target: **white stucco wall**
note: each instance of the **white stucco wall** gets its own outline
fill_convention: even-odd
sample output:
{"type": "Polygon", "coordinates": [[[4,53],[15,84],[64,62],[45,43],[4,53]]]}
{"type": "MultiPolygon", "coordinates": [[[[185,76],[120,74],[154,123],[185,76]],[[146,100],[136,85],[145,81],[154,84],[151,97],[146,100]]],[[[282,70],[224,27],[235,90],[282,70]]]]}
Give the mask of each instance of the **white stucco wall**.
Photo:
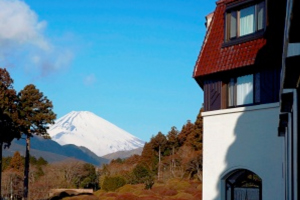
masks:
{"type": "Polygon", "coordinates": [[[283,148],[283,138],[277,136],[277,132],[279,111],[279,103],[261,105],[212,111],[203,113],[204,132],[203,137],[203,200],[221,200],[225,199],[222,178],[233,170],[241,168],[251,170],[262,178],[262,196],[263,200],[278,199],[283,199],[283,189],[284,187],[282,174],[283,148]]]}

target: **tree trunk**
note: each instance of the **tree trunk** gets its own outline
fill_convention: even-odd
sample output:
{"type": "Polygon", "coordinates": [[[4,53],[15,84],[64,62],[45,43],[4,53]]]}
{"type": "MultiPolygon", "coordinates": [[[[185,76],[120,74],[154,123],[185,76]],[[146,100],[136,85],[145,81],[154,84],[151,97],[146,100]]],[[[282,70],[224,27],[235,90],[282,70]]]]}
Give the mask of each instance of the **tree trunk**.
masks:
{"type": "Polygon", "coordinates": [[[198,179],[202,182],[202,171],[199,169],[197,169],[197,175],[198,179]]]}
{"type": "Polygon", "coordinates": [[[29,174],[29,167],[30,153],[29,155],[30,147],[30,137],[31,136],[27,135],[26,142],[26,152],[25,159],[24,180],[24,190],[23,199],[26,200],[27,200],[28,196],[28,190],[29,174]]]}
{"type": "Polygon", "coordinates": [[[0,142],[0,199],[2,199],[2,191],[1,190],[2,186],[1,182],[2,184],[2,150],[3,144],[4,143],[0,142]]]}
{"type": "Polygon", "coordinates": [[[176,168],[175,160],[174,155],[175,157],[175,148],[173,145],[172,150],[172,155],[173,153],[172,158],[172,168],[174,171],[175,166],[176,168]]]}
{"type": "Polygon", "coordinates": [[[159,145],[159,159],[158,172],[158,182],[161,178],[161,149],[159,145]]]}

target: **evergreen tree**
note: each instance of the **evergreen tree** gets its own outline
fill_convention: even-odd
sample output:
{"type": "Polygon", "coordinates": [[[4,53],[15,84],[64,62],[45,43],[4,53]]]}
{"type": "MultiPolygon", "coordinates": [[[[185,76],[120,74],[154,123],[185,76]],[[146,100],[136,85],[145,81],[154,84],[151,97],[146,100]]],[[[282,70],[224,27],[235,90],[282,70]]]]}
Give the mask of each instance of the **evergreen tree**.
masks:
{"type": "MultiPolygon", "coordinates": [[[[18,128],[18,116],[16,104],[17,104],[17,99],[16,92],[13,88],[13,80],[10,76],[6,69],[0,68],[0,169],[2,169],[2,148],[4,143],[6,145],[5,146],[9,147],[11,142],[14,138],[20,138],[21,134],[18,128]]],[[[0,173],[0,189],[1,187],[2,171],[0,173]]],[[[0,198],[1,196],[1,189],[0,191],[0,198]]]]}
{"type": "Polygon", "coordinates": [[[192,121],[188,120],[186,124],[183,126],[181,131],[178,136],[179,143],[181,147],[182,146],[185,145],[186,142],[189,134],[191,134],[194,128],[194,124],[190,122],[192,121]]]}
{"type": "Polygon", "coordinates": [[[167,143],[167,139],[166,139],[165,135],[160,132],[158,132],[158,134],[154,137],[151,139],[151,143],[152,143],[155,150],[158,151],[159,162],[158,165],[158,180],[161,180],[162,176],[161,169],[161,152],[164,151],[165,148],[167,143]]]}
{"type": "Polygon", "coordinates": [[[203,108],[201,108],[198,115],[197,114],[197,118],[194,124],[194,127],[191,133],[188,135],[187,140],[192,147],[197,151],[202,151],[202,145],[203,123],[203,119],[201,115],[202,111],[203,113],[203,108]]]}
{"type": "Polygon", "coordinates": [[[83,165],[84,176],[83,174],[82,178],[82,182],[81,180],[80,186],[83,188],[91,188],[96,189],[97,187],[97,176],[95,167],[92,164],[86,163],[84,164],[83,165]]]}
{"type": "Polygon", "coordinates": [[[146,142],[143,149],[140,160],[141,160],[140,162],[146,166],[152,171],[154,171],[158,162],[158,160],[155,154],[155,152],[153,146],[151,142],[148,143],[146,142]]]}
{"type": "Polygon", "coordinates": [[[13,156],[10,162],[9,167],[11,169],[19,173],[21,173],[24,168],[24,164],[23,163],[24,159],[23,159],[18,151],[16,151],[13,156]]]}
{"type": "Polygon", "coordinates": [[[168,141],[168,145],[171,149],[172,158],[171,161],[170,165],[170,169],[174,177],[174,168],[176,167],[175,160],[175,149],[178,148],[179,144],[178,136],[179,132],[175,126],[173,126],[172,128],[171,126],[171,130],[168,133],[167,137],[168,141]]]}
{"type": "Polygon", "coordinates": [[[22,132],[27,136],[26,141],[26,155],[25,159],[24,184],[24,199],[27,199],[28,193],[28,184],[29,164],[29,160],[30,154],[29,156],[30,146],[30,138],[34,133],[35,135],[50,136],[47,132],[48,124],[53,124],[56,116],[52,110],[53,108],[52,102],[37,89],[34,85],[30,84],[30,85],[25,86],[25,88],[19,92],[18,96],[19,98],[20,122],[22,126],[22,132]]]}
{"type": "Polygon", "coordinates": [[[40,166],[45,165],[49,164],[48,163],[43,157],[39,157],[36,162],[36,165],[40,166]]]}

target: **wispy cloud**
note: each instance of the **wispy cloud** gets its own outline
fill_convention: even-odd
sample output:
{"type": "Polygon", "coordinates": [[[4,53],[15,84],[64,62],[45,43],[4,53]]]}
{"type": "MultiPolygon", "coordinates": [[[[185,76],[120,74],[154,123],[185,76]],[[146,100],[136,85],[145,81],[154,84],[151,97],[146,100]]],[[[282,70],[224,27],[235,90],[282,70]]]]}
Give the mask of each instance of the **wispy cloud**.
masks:
{"type": "Polygon", "coordinates": [[[96,78],[94,74],[91,74],[87,76],[84,78],[84,84],[88,86],[92,85],[96,82],[96,78]]]}
{"type": "Polygon", "coordinates": [[[73,55],[71,51],[51,43],[49,39],[45,37],[44,32],[47,26],[47,21],[39,21],[38,16],[24,1],[16,0],[0,0],[0,67],[22,67],[28,71],[34,71],[37,76],[44,76],[50,73],[60,70],[69,65],[72,60],[73,55]]]}

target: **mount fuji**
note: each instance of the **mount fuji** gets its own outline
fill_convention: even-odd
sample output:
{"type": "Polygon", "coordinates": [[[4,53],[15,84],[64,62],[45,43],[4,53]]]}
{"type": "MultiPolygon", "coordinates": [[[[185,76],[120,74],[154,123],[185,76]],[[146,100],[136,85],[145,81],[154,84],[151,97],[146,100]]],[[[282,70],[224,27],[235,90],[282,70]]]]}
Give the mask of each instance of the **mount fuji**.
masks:
{"type": "Polygon", "coordinates": [[[104,119],[98,116],[93,113],[86,111],[73,111],[58,119],[55,124],[50,126],[48,132],[52,139],[61,145],[72,144],[78,146],[82,146],[87,148],[93,152],[98,156],[106,155],[114,152],[121,151],[126,151],[138,148],[143,147],[145,142],[141,140],[104,119]]]}

